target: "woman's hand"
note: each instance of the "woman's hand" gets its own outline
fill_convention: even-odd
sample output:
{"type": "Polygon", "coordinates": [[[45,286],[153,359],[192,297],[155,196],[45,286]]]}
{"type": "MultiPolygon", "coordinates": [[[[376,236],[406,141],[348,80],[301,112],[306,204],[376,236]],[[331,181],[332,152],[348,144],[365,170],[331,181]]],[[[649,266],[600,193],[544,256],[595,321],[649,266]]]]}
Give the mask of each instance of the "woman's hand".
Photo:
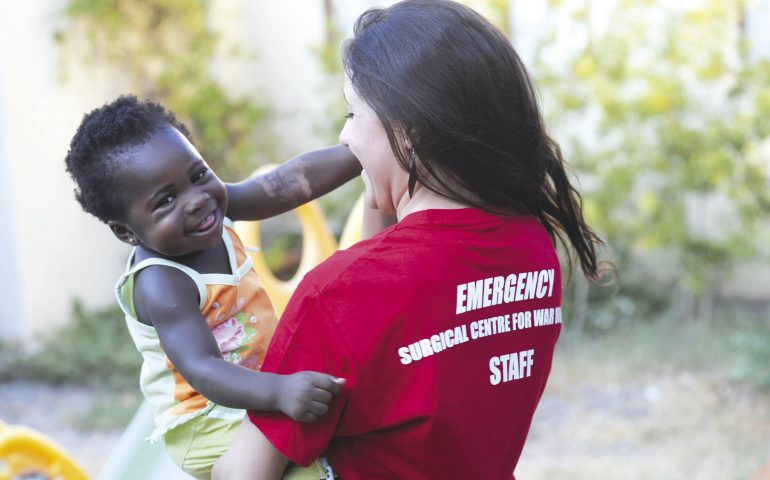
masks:
{"type": "Polygon", "coordinates": [[[328,412],[330,403],[340,392],[345,380],[331,375],[308,371],[304,371],[280,377],[280,384],[278,388],[277,406],[279,410],[296,421],[309,422],[314,422],[321,416],[328,412]]]}

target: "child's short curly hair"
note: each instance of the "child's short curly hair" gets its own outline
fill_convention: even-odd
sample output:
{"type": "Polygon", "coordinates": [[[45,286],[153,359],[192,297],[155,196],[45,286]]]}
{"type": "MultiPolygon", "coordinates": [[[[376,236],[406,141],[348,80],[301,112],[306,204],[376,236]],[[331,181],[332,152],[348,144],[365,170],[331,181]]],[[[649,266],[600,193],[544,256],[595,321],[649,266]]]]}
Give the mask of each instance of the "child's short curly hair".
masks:
{"type": "Polygon", "coordinates": [[[122,154],[141,146],[157,131],[170,126],[175,128],[191,140],[189,131],[185,125],[178,121],[173,113],[167,110],[161,105],[150,100],[140,101],[133,95],[123,95],[111,103],[102,106],[84,115],[83,119],[70,144],[70,148],[66,158],[66,168],[76,183],[75,195],[84,210],[103,221],[125,218],[126,210],[125,195],[120,179],[122,154]]]}

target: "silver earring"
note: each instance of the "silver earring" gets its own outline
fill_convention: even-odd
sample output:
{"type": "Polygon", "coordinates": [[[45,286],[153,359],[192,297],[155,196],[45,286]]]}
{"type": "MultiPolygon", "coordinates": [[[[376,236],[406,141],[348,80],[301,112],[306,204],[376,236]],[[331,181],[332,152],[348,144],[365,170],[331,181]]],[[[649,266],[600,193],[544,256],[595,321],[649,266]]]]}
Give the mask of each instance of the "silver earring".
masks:
{"type": "Polygon", "coordinates": [[[413,194],[417,179],[416,164],[416,153],[414,149],[412,149],[410,155],[410,164],[408,182],[408,191],[410,198],[414,195],[413,194]]]}

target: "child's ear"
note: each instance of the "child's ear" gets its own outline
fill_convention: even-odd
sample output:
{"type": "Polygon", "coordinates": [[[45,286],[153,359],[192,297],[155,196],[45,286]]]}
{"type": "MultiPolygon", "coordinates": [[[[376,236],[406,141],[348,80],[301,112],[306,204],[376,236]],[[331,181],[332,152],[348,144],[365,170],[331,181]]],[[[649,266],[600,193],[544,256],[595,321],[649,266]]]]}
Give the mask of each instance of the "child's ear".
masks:
{"type": "Polygon", "coordinates": [[[106,223],[110,228],[115,236],[120,240],[130,245],[134,246],[138,245],[139,242],[136,236],[127,224],[123,222],[111,220],[106,223]]]}

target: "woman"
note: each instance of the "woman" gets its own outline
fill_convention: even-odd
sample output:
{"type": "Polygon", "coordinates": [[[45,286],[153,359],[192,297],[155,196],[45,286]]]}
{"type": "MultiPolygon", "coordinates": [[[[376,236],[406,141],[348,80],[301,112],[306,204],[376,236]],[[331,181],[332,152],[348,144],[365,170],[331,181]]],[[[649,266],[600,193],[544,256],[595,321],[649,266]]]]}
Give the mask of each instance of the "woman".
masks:
{"type": "Polygon", "coordinates": [[[407,0],[389,8],[369,10],[356,21],[354,38],[344,45],[345,94],[350,114],[339,139],[361,160],[368,206],[398,217],[399,222],[377,235],[335,255],[307,275],[295,293],[273,339],[263,369],[284,374],[309,368],[348,379],[328,413],[313,424],[297,424],[282,416],[254,412],[249,418],[259,429],[240,429],[261,448],[232,457],[234,462],[253,462],[256,478],[278,478],[288,460],[305,465],[323,453],[341,479],[376,478],[420,479],[511,478],[548,376],[561,322],[561,276],[554,244],[556,237],[572,249],[584,273],[592,279],[598,276],[594,245],[601,243],[584,221],[579,196],[569,182],[557,144],[547,135],[527,72],[505,36],[474,11],[457,3],[437,0],[407,0]]]}

